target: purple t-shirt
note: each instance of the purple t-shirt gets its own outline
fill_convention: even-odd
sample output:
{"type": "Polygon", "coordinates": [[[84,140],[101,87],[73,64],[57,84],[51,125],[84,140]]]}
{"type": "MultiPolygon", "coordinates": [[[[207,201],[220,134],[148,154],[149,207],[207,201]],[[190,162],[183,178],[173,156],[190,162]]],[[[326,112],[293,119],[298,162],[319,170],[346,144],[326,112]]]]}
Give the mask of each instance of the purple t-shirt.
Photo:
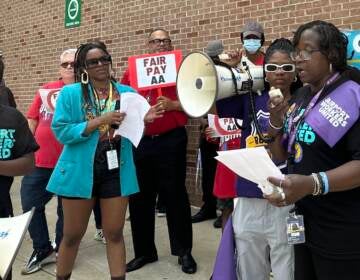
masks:
{"type": "MultiPolygon", "coordinates": [[[[252,148],[267,145],[260,137],[255,126],[251,112],[250,97],[248,93],[244,95],[238,95],[217,101],[217,112],[220,117],[235,117],[243,120],[243,126],[241,140],[241,148],[252,148]]],[[[262,134],[266,135],[266,133],[268,126],[268,120],[270,115],[267,109],[267,102],[269,98],[268,92],[264,91],[260,96],[255,94],[254,95],[255,114],[262,134]]],[[[239,176],[236,182],[237,195],[240,197],[263,198],[262,191],[258,188],[256,184],[239,176]]]]}

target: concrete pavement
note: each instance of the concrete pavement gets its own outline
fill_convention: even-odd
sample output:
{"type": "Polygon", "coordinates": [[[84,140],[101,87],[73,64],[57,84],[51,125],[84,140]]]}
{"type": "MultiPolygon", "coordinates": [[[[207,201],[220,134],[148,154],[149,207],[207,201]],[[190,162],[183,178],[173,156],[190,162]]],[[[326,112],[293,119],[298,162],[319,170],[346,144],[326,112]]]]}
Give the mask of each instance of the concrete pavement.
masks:
{"type": "MultiPolygon", "coordinates": [[[[212,225],[212,221],[207,221],[193,225],[193,255],[198,265],[198,270],[196,274],[189,275],[182,272],[175,256],[171,256],[166,222],[166,218],[156,218],[156,242],[158,251],[159,261],[145,266],[141,269],[127,274],[127,280],[142,280],[146,279],[153,280],[207,280],[211,275],[213,264],[221,234],[220,229],[214,229],[212,225]]],[[[95,226],[93,217],[91,216],[87,232],[81,244],[73,273],[72,280],[81,280],[110,279],[109,274],[105,250],[105,245],[100,242],[93,239],[95,231],[95,226]]],[[[13,267],[13,280],[40,280],[55,279],[54,264],[48,265],[42,270],[33,274],[26,276],[21,275],[20,271],[32,252],[32,244],[28,234],[27,234],[13,267]]],[[[16,178],[11,191],[15,214],[17,215],[21,213],[19,184],[20,178],[16,178]]],[[[48,204],[47,211],[47,215],[49,227],[49,231],[53,236],[56,219],[56,200],[54,199],[48,204]]],[[[127,256],[127,260],[131,260],[133,257],[130,223],[127,221],[125,225],[124,235],[126,244],[127,256]]]]}

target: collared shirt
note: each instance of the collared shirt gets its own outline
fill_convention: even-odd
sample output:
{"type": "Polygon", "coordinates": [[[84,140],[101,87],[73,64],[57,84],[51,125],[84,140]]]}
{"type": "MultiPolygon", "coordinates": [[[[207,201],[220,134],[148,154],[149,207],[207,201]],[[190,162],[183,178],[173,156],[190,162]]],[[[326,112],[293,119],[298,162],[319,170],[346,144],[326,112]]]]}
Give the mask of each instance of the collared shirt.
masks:
{"type": "MultiPolygon", "coordinates": [[[[146,124],[145,135],[157,135],[165,133],[173,129],[180,127],[185,126],[187,122],[187,117],[185,113],[181,111],[177,111],[166,111],[162,118],[155,119],[154,122],[146,124]]],[[[147,99],[147,100],[151,106],[155,105],[158,95],[156,88],[151,90],[142,90],[138,91],[143,97],[147,99]]],[[[178,100],[176,92],[176,86],[171,86],[169,87],[162,88],[162,95],[172,100],[178,100]]],[[[124,74],[121,80],[121,84],[130,85],[129,69],[127,69],[124,74]]]]}

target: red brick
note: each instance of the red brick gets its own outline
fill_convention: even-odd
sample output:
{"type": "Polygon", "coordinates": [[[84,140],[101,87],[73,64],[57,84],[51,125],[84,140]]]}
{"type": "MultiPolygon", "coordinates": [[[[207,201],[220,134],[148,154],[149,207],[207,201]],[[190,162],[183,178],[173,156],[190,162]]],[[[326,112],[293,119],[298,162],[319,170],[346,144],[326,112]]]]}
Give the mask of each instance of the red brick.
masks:
{"type": "MultiPolygon", "coordinates": [[[[176,48],[182,49],[185,54],[195,49],[202,50],[209,40],[222,39],[226,50],[233,50],[240,47],[240,31],[244,23],[250,19],[256,19],[264,25],[267,44],[279,36],[292,37],[292,33],[302,23],[315,19],[329,20],[340,27],[360,29],[360,1],[340,0],[209,0],[196,1],[156,0],[151,1],[139,0],[122,1],[110,0],[100,6],[98,0],[83,1],[82,19],[80,28],[64,29],[64,1],[52,1],[51,10],[47,1],[32,1],[15,0],[6,2],[5,10],[0,28],[0,48],[4,53],[6,66],[5,77],[7,84],[15,93],[21,111],[26,111],[38,87],[45,82],[58,79],[58,56],[65,48],[77,46],[81,43],[97,38],[106,42],[112,55],[117,73],[122,73],[127,66],[127,58],[131,55],[147,52],[145,43],[148,34],[154,27],[162,27],[168,30],[176,48]],[[43,9],[47,13],[37,13],[43,9]]],[[[187,179],[186,183],[192,203],[199,203],[201,198],[200,185],[195,186],[195,174],[196,152],[198,144],[198,120],[190,120],[188,126],[189,137],[187,179]]]]}

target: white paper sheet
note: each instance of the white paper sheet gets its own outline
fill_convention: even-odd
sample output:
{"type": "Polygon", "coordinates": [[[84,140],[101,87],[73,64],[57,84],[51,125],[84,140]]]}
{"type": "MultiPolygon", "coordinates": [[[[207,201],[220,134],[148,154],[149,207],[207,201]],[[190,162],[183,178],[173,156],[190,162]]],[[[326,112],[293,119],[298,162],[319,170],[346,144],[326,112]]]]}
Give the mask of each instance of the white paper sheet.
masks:
{"type": "Polygon", "coordinates": [[[120,103],[120,112],[126,113],[125,117],[118,129],[115,130],[114,135],[120,135],[127,138],[132,142],[135,147],[137,147],[142,137],[144,129],[144,118],[146,114],[149,110],[150,106],[144,97],[139,94],[130,93],[130,92],[128,93],[122,93],[120,103]]]}
{"type": "Polygon", "coordinates": [[[279,168],[274,164],[264,147],[255,147],[257,148],[240,149],[228,151],[219,151],[216,159],[221,162],[238,175],[257,184],[264,194],[271,194],[273,190],[273,185],[266,179],[271,176],[272,177],[283,178],[284,176],[281,172],[279,168]]]}
{"type": "Polygon", "coordinates": [[[0,221],[0,279],[6,279],[8,274],[17,254],[23,240],[25,236],[26,232],[34,211],[34,207],[32,210],[22,215],[10,218],[1,218],[0,221]]]}

